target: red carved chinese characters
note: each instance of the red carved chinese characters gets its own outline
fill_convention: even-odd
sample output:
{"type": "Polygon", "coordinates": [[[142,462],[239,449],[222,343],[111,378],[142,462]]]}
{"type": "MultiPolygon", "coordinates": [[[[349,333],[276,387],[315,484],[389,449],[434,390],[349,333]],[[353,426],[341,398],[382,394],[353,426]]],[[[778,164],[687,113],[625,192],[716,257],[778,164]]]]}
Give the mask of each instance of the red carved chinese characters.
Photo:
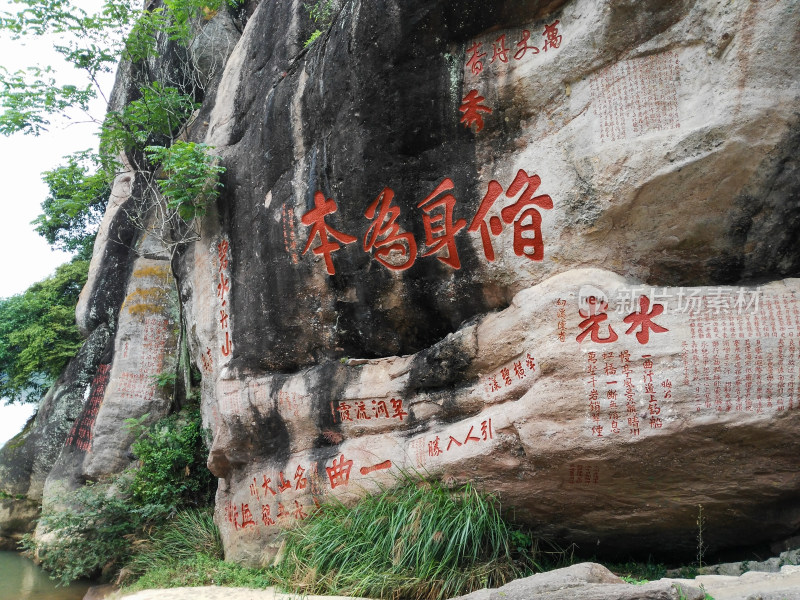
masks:
{"type": "MultiPolygon", "coordinates": [[[[227,305],[227,297],[230,293],[231,288],[230,283],[230,279],[226,275],[225,271],[229,266],[229,258],[228,254],[230,247],[229,242],[224,239],[217,243],[218,270],[219,282],[217,285],[217,295],[220,300],[220,315],[219,320],[220,334],[224,333],[225,338],[220,349],[223,355],[227,357],[232,353],[232,342],[230,337],[229,316],[225,309],[227,305]]],[[[209,364],[211,364],[210,355],[209,357],[209,364]]]]}
{"type": "Polygon", "coordinates": [[[427,198],[420,202],[417,206],[423,209],[423,221],[426,237],[426,245],[431,248],[423,256],[428,256],[447,248],[447,256],[437,255],[438,260],[456,269],[460,269],[460,262],[457,251],[454,236],[467,224],[463,218],[453,222],[453,211],[456,201],[455,197],[449,193],[438,199],[434,199],[440,194],[452,190],[454,186],[452,179],[445,178],[427,198]]]}
{"type": "Polygon", "coordinates": [[[256,524],[254,520],[248,503],[241,503],[242,517],[242,522],[241,527],[244,528],[251,526],[255,527],[256,524]]]}
{"type": "Polygon", "coordinates": [[[365,236],[363,246],[365,252],[369,252],[375,247],[374,257],[377,261],[391,270],[402,271],[408,269],[414,264],[417,253],[416,241],[411,233],[400,233],[400,226],[395,222],[401,210],[397,207],[390,206],[395,193],[389,188],[385,188],[365,212],[365,218],[374,219],[365,236]],[[393,252],[399,252],[403,259],[398,265],[386,260],[393,252]]]}
{"type": "Polygon", "coordinates": [[[478,94],[477,90],[472,89],[463,99],[459,111],[463,113],[460,122],[464,124],[467,129],[474,123],[476,126],[476,132],[480,132],[483,127],[483,119],[480,113],[493,113],[492,109],[481,103],[486,99],[478,94]]]}
{"type": "MultiPolygon", "coordinates": [[[[541,261],[544,256],[544,246],[541,231],[542,216],[536,208],[553,209],[553,202],[549,195],[533,196],[541,183],[541,178],[537,175],[530,176],[523,170],[519,170],[514,180],[505,193],[506,197],[512,198],[519,194],[519,199],[512,205],[503,208],[501,212],[502,220],[507,224],[514,223],[514,240],[513,245],[515,254],[536,261],[541,261]],[[534,233],[532,238],[523,234],[534,233]],[[530,223],[525,223],[526,219],[530,219],[530,223]]],[[[479,208],[467,231],[474,232],[480,231],[486,258],[492,263],[495,257],[489,231],[495,236],[502,232],[502,224],[498,216],[491,216],[487,225],[486,216],[502,192],[502,187],[497,181],[491,181],[479,208]]]]}
{"type": "Polygon", "coordinates": [[[647,296],[642,295],[639,300],[640,311],[629,314],[623,320],[624,322],[631,325],[625,333],[628,334],[632,333],[638,326],[642,328],[635,334],[638,342],[643,345],[648,343],[649,339],[649,331],[651,330],[655,333],[660,333],[669,332],[667,329],[653,322],[652,319],[664,312],[664,306],[660,304],[653,304],[652,311],[648,312],[650,305],[650,301],[647,296]]]}
{"type": "Polygon", "coordinates": [[[334,459],[331,467],[325,467],[330,483],[332,489],[340,485],[348,485],[350,474],[353,464],[353,460],[345,460],[343,453],[338,460],[334,459]]]}
{"type": "Polygon", "coordinates": [[[522,34],[522,38],[516,45],[518,49],[514,56],[515,60],[519,60],[523,58],[528,50],[530,50],[532,54],[539,54],[539,49],[535,46],[529,45],[528,43],[530,40],[530,35],[531,35],[529,30],[523,30],[522,34]]]}
{"type": "MultiPolygon", "coordinates": [[[[513,58],[517,61],[521,61],[528,53],[532,56],[540,53],[540,49],[531,43],[531,30],[523,29],[520,34],[519,39],[515,44],[514,50],[506,47],[506,34],[500,35],[492,44],[492,55],[488,65],[507,64],[510,60],[509,55],[513,52],[513,58]]],[[[480,76],[484,70],[484,60],[488,54],[482,51],[483,42],[473,42],[466,50],[466,66],[473,76],[480,76]]],[[[546,51],[559,48],[562,42],[562,37],[557,29],[561,21],[557,20],[550,25],[546,25],[542,35],[545,39],[541,49],[546,51]]]]}
{"type": "Polygon", "coordinates": [[[262,505],[262,521],[265,526],[275,525],[276,523],[271,517],[271,509],[269,505],[262,505]]]}
{"type": "Polygon", "coordinates": [[[440,439],[438,436],[432,441],[428,442],[428,455],[434,457],[450,451],[453,446],[457,448],[470,443],[488,442],[493,439],[492,421],[490,417],[479,424],[479,430],[476,430],[476,426],[472,425],[467,432],[463,442],[452,435],[449,435],[448,443],[444,451],[440,448],[440,439]]]}
{"type": "Polygon", "coordinates": [[[356,238],[338,231],[329,226],[325,221],[325,217],[336,212],[338,208],[334,200],[325,198],[322,192],[316,191],[314,199],[315,207],[304,214],[301,219],[303,225],[312,227],[303,254],[307,253],[314,239],[319,236],[320,244],[313,249],[313,253],[324,257],[327,271],[329,275],[335,274],[331,254],[341,248],[340,244],[329,240],[328,235],[342,244],[348,244],[356,242],[356,238]]]}
{"type": "Polygon", "coordinates": [[[526,376],[526,368],[531,373],[535,373],[535,364],[533,356],[526,352],[525,359],[512,362],[510,366],[501,368],[497,374],[490,375],[484,378],[484,387],[487,392],[492,393],[499,391],[502,387],[506,387],[510,386],[517,381],[524,379],[526,376]],[[504,386],[500,386],[499,379],[503,382],[504,386]]]}
{"type": "Polygon", "coordinates": [[[89,451],[93,435],[93,427],[99,410],[104,398],[105,392],[110,376],[110,364],[103,364],[99,366],[91,385],[89,397],[79,418],[75,421],[65,442],[65,446],[74,446],[83,451],[89,451]]]}
{"type": "Polygon", "coordinates": [[[343,422],[348,421],[350,422],[383,418],[389,418],[403,420],[408,414],[403,405],[403,400],[398,398],[391,398],[390,401],[392,414],[385,400],[372,400],[372,417],[368,413],[367,406],[365,401],[355,401],[351,404],[345,401],[331,402],[331,413],[335,421],[343,422]],[[352,413],[355,407],[355,417],[352,413]]]}
{"type": "Polygon", "coordinates": [[[600,323],[608,319],[607,311],[608,305],[604,302],[599,302],[593,297],[588,299],[589,305],[586,315],[581,309],[578,314],[585,319],[578,325],[583,331],[576,337],[576,341],[580,343],[588,336],[590,336],[591,341],[597,343],[611,343],[617,340],[618,336],[611,326],[608,324],[608,335],[601,338],[600,329],[600,323]]]}
{"type": "Polygon", "coordinates": [[[557,24],[558,26],[560,20],[557,20],[550,25],[546,25],[543,33],[542,34],[546,38],[542,49],[546,52],[550,48],[559,48],[562,40],[562,36],[558,34],[557,24]]]}
{"type": "Polygon", "coordinates": [[[475,42],[466,52],[471,55],[466,64],[471,70],[473,74],[478,75],[483,69],[483,62],[480,60],[485,57],[487,53],[482,53],[480,52],[482,44],[475,42]]]}

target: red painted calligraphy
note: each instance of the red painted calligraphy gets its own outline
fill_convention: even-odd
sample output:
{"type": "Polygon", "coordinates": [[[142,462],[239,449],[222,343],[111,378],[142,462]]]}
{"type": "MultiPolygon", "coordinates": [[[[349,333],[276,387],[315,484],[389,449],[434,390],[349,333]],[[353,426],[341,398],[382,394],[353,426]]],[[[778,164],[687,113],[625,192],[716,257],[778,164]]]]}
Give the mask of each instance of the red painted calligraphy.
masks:
{"type": "Polygon", "coordinates": [[[400,228],[396,221],[400,213],[399,207],[390,206],[395,193],[389,188],[385,188],[382,192],[366,210],[365,215],[368,219],[374,219],[364,238],[363,247],[365,252],[369,252],[375,247],[374,257],[379,263],[391,270],[402,271],[408,269],[414,264],[417,253],[416,241],[411,233],[400,233],[400,228]],[[388,260],[394,252],[399,253],[404,259],[398,264],[388,260]]]}
{"type": "Polygon", "coordinates": [[[90,449],[93,435],[93,427],[98,413],[103,401],[110,374],[110,364],[100,364],[90,386],[90,394],[81,414],[73,425],[65,442],[65,446],[74,446],[85,452],[90,449]]]}
{"type": "Polygon", "coordinates": [[[557,20],[550,25],[546,25],[543,33],[542,34],[546,38],[542,49],[546,52],[549,48],[559,48],[562,40],[562,36],[558,34],[557,24],[558,26],[560,20],[557,20]]]}
{"type": "Polygon", "coordinates": [[[484,389],[489,393],[493,393],[498,391],[503,387],[508,387],[517,381],[524,379],[526,376],[526,367],[529,373],[535,373],[535,365],[534,358],[527,352],[523,363],[522,359],[515,361],[508,367],[501,368],[498,373],[484,377],[484,389]],[[498,383],[498,379],[503,381],[503,386],[498,383]]]}
{"type": "Polygon", "coordinates": [[[392,414],[390,415],[388,406],[386,400],[372,400],[372,406],[373,416],[368,415],[366,401],[356,401],[352,404],[344,401],[335,402],[331,402],[331,412],[335,421],[343,422],[348,421],[350,422],[383,418],[399,419],[401,422],[409,413],[404,409],[402,399],[396,398],[391,398],[389,402],[391,405],[392,414]],[[352,415],[355,404],[355,416],[352,415]]]}
{"type": "Polygon", "coordinates": [[[579,309],[579,315],[585,319],[579,324],[579,328],[584,329],[576,338],[576,342],[581,342],[589,335],[592,342],[599,343],[611,343],[617,340],[618,336],[611,326],[608,324],[608,335],[601,338],[600,329],[600,323],[608,319],[607,311],[608,305],[604,302],[597,303],[596,298],[589,298],[589,307],[586,313],[579,309]]]}
{"type": "Polygon", "coordinates": [[[566,341],[566,309],[565,307],[567,303],[565,299],[559,298],[555,301],[558,308],[557,313],[557,334],[559,341],[564,342],[566,341]]]}
{"type": "Polygon", "coordinates": [[[295,482],[295,490],[305,489],[307,485],[307,478],[303,476],[305,469],[303,469],[301,465],[298,465],[294,476],[295,482]]]}
{"type": "MultiPolygon", "coordinates": [[[[502,219],[506,224],[514,223],[514,238],[513,245],[515,254],[537,262],[543,260],[544,248],[541,231],[542,216],[536,208],[553,209],[553,202],[549,195],[533,196],[541,183],[541,178],[537,175],[530,176],[521,168],[505,194],[507,198],[512,198],[520,194],[518,201],[502,209],[501,213],[502,219]],[[533,238],[525,235],[533,233],[533,238]],[[529,223],[524,222],[529,219],[529,223]]],[[[492,216],[487,227],[486,216],[502,192],[502,187],[497,181],[491,181],[486,193],[474,218],[468,229],[469,233],[480,231],[485,255],[488,261],[493,262],[495,256],[488,228],[496,237],[502,230],[502,224],[498,216],[492,216]]]]}
{"type": "MultiPolygon", "coordinates": [[[[486,442],[493,439],[492,421],[491,418],[480,422],[480,437],[473,424],[469,429],[465,437],[463,442],[459,441],[455,436],[449,435],[448,443],[444,452],[450,451],[454,443],[456,447],[460,447],[466,445],[470,442],[474,443],[483,441],[486,442]]],[[[439,446],[439,438],[438,436],[431,442],[429,442],[429,456],[438,456],[443,453],[439,446]]]]}
{"type": "Polygon", "coordinates": [[[262,487],[264,488],[265,494],[265,496],[267,492],[269,492],[274,496],[277,494],[275,490],[270,486],[270,484],[272,480],[271,478],[267,478],[266,475],[263,475],[263,480],[262,487]]]}
{"type": "Polygon", "coordinates": [[[271,526],[277,523],[272,519],[271,514],[271,509],[269,505],[262,505],[262,521],[265,526],[271,526]]]}
{"type": "Polygon", "coordinates": [[[296,500],[294,500],[295,508],[292,513],[292,514],[296,520],[301,520],[305,519],[308,515],[303,511],[303,506],[296,500]]]}
{"type": "Polygon", "coordinates": [[[483,44],[475,42],[466,52],[471,55],[466,64],[466,66],[470,68],[473,74],[478,75],[483,69],[483,65],[482,58],[486,57],[487,53],[480,53],[482,45],[483,44]]]}
{"type": "Polygon", "coordinates": [[[304,214],[300,219],[303,225],[312,227],[303,254],[307,253],[315,238],[319,236],[320,244],[313,249],[313,253],[324,257],[327,271],[329,275],[335,274],[331,254],[341,248],[340,244],[329,240],[329,236],[345,245],[356,242],[356,238],[338,231],[329,226],[325,221],[326,216],[337,212],[338,208],[333,199],[326,199],[322,192],[316,191],[314,199],[315,207],[304,214]]]}
{"type": "Polygon", "coordinates": [[[460,121],[467,128],[474,124],[476,125],[476,132],[480,132],[484,124],[481,113],[493,113],[492,109],[482,103],[486,98],[477,94],[477,90],[472,89],[463,99],[459,111],[463,113],[460,121]]]}
{"type": "Polygon", "coordinates": [[[234,504],[229,501],[225,508],[226,520],[233,525],[235,530],[238,530],[240,526],[238,522],[239,512],[238,507],[234,504]]]}
{"type": "Polygon", "coordinates": [[[639,301],[640,311],[629,314],[622,320],[631,325],[625,333],[628,334],[632,333],[637,327],[642,327],[635,335],[639,343],[645,345],[649,340],[649,331],[651,330],[655,333],[661,333],[668,332],[669,330],[653,322],[651,319],[661,314],[664,310],[664,306],[660,304],[653,304],[652,311],[648,312],[650,305],[650,301],[647,296],[641,295],[639,301]]]}
{"type": "Polygon", "coordinates": [[[292,489],[292,483],[285,479],[283,471],[280,471],[279,473],[278,492],[280,493],[288,489],[292,489]]]}
{"type": "Polygon", "coordinates": [[[455,269],[460,269],[460,262],[455,243],[455,235],[467,224],[463,218],[453,222],[453,211],[456,201],[455,197],[449,193],[440,198],[435,200],[438,195],[444,192],[448,192],[454,188],[453,180],[445,178],[430,195],[418,204],[418,208],[423,208],[423,224],[426,236],[426,244],[430,249],[422,255],[423,257],[438,253],[446,247],[447,251],[447,256],[438,255],[437,259],[455,269]]]}
{"type": "Polygon", "coordinates": [[[493,44],[493,55],[491,59],[490,63],[492,63],[497,59],[504,63],[508,63],[508,53],[510,49],[506,48],[505,34],[502,34],[493,44]]]}
{"type": "Polygon", "coordinates": [[[599,467],[579,464],[569,464],[569,478],[567,483],[572,485],[579,484],[597,484],[599,480],[599,467]]]}
{"type": "Polygon", "coordinates": [[[539,54],[539,49],[535,46],[527,44],[529,43],[531,34],[529,30],[522,30],[522,38],[516,45],[518,49],[514,55],[515,60],[520,60],[524,57],[528,50],[530,50],[532,54],[539,54]]]}
{"type": "Polygon", "coordinates": [[[254,520],[248,503],[241,503],[242,517],[242,523],[240,527],[245,528],[249,526],[255,526],[256,524],[254,520]]]}
{"type": "Polygon", "coordinates": [[[428,455],[432,457],[438,456],[443,453],[439,445],[441,439],[437,436],[434,440],[428,442],[428,455]]]}
{"type": "Polygon", "coordinates": [[[391,460],[386,460],[382,462],[375,465],[360,468],[360,472],[363,476],[376,471],[389,469],[392,465],[391,460]]]}
{"type": "Polygon", "coordinates": [[[352,468],[353,462],[352,460],[346,460],[342,453],[339,459],[334,459],[331,467],[325,467],[330,483],[332,489],[340,485],[348,485],[350,474],[352,468]]]}

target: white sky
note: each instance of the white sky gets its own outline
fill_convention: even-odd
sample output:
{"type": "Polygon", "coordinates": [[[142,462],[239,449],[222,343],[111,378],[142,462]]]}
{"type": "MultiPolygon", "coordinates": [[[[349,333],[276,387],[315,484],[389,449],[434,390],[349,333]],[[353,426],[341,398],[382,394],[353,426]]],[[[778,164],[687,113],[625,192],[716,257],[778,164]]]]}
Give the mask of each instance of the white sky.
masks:
{"type": "MultiPolygon", "coordinates": [[[[40,214],[40,204],[46,197],[47,189],[41,178],[41,173],[62,164],[65,155],[97,146],[96,125],[86,123],[69,125],[55,118],[50,131],[37,137],[20,135],[8,137],[0,136],[0,181],[2,185],[2,211],[0,217],[0,297],[6,297],[22,292],[32,284],[52,274],[57,266],[70,259],[68,254],[52,250],[44,239],[35,232],[30,222],[40,214]]],[[[12,71],[31,65],[53,66],[63,78],[77,77],[79,82],[84,83],[83,74],[71,69],[52,48],[52,41],[29,39],[15,41],[0,32],[0,65],[12,71]]],[[[7,406],[0,399],[0,446],[20,431],[35,407],[31,405],[19,406],[7,406]]],[[[102,4],[96,0],[78,0],[74,3],[88,11],[102,4]]],[[[101,119],[106,107],[101,102],[91,108],[92,115],[101,119]]],[[[108,94],[114,78],[110,75],[104,84],[104,92],[108,94]]],[[[9,11],[9,0],[0,0],[0,12],[9,11]]],[[[75,120],[87,120],[85,116],[77,115],[75,120]]]]}

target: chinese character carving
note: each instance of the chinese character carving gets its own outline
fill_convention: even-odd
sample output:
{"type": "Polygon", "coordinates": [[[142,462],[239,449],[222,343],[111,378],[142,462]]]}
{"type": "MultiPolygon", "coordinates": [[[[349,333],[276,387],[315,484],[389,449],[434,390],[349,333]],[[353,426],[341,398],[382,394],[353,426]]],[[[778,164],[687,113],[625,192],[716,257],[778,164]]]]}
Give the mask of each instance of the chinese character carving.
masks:
{"type": "Polygon", "coordinates": [[[325,217],[336,212],[338,208],[333,198],[326,200],[322,192],[317,191],[314,199],[315,207],[307,212],[302,216],[301,221],[305,226],[312,226],[303,254],[306,254],[315,238],[319,236],[320,244],[313,249],[313,253],[324,256],[327,272],[330,276],[335,274],[331,253],[341,249],[340,244],[329,240],[329,236],[345,245],[356,242],[356,238],[336,230],[329,226],[325,221],[325,217]]]}

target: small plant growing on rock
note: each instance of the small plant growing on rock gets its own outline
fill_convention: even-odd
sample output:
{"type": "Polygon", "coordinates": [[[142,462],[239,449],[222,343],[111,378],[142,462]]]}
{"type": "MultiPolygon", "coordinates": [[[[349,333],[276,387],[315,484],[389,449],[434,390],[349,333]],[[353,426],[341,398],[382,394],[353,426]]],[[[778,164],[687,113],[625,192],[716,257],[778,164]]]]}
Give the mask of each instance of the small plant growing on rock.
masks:
{"type": "Polygon", "coordinates": [[[165,199],[168,210],[173,211],[184,221],[190,221],[205,214],[208,205],[216,199],[222,186],[219,180],[220,176],[225,170],[210,153],[211,147],[204,144],[181,141],[177,141],[168,147],[158,146],[149,146],[145,149],[148,157],[153,163],[160,163],[164,177],[158,181],[159,190],[165,199]]]}
{"type": "Polygon", "coordinates": [[[315,0],[315,2],[303,4],[310,17],[318,27],[304,43],[304,49],[313,44],[321,35],[323,30],[328,29],[333,21],[335,7],[335,0],[315,0]]]}
{"type": "Polygon", "coordinates": [[[697,556],[698,568],[703,568],[703,560],[707,547],[704,537],[706,522],[703,512],[703,508],[701,504],[698,507],[698,515],[696,523],[697,525],[697,556]]]}

